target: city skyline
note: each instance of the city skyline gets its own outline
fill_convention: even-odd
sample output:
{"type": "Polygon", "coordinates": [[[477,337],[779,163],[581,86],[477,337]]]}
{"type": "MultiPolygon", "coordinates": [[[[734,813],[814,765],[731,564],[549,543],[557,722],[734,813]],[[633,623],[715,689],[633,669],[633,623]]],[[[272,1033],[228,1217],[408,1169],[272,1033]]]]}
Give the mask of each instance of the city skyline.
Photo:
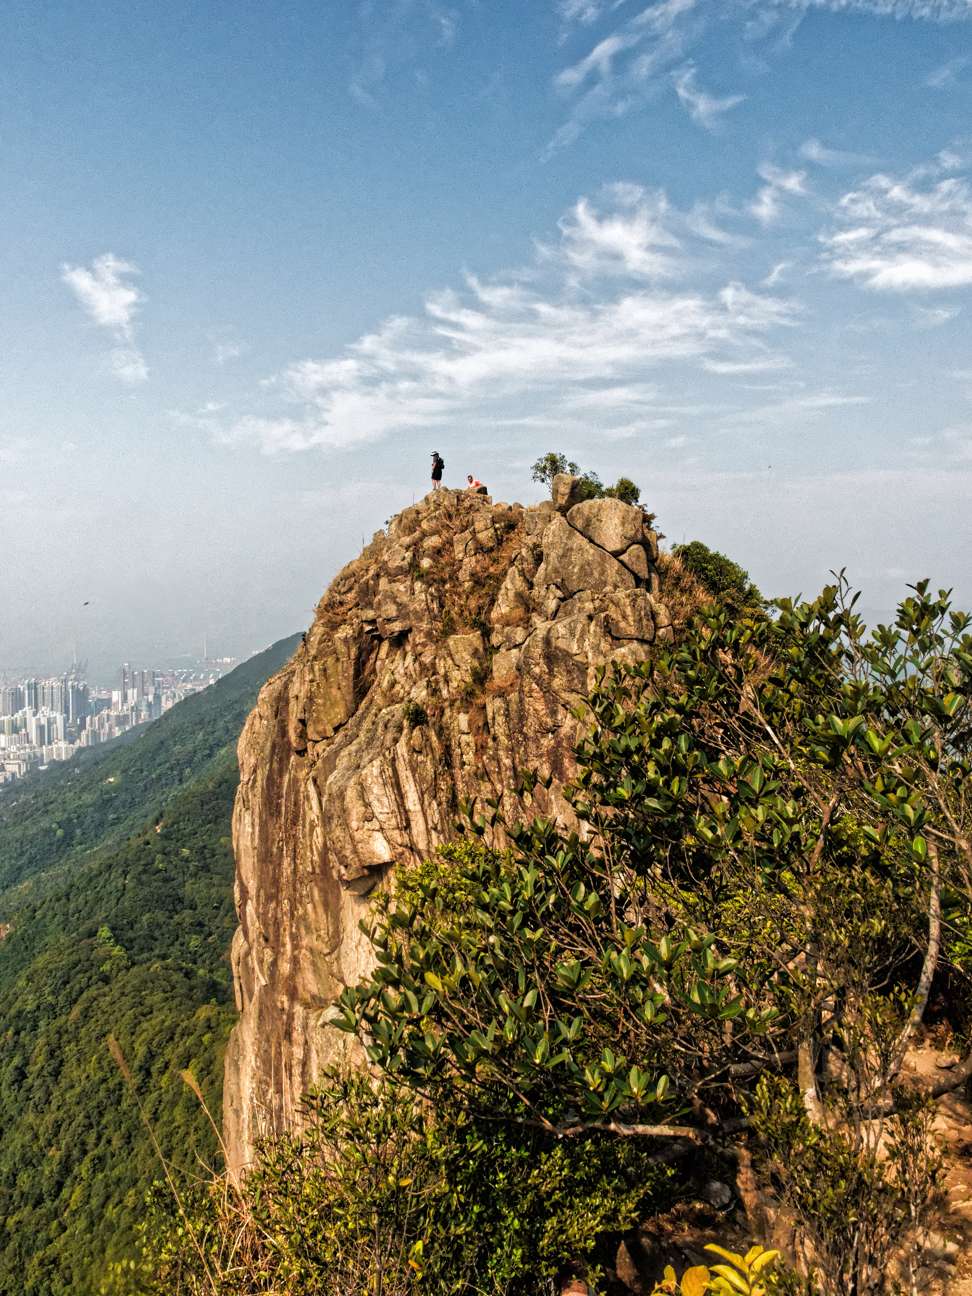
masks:
{"type": "Polygon", "coordinates": [[[119,688],[93,688],[77,669],[59,676],[25,677],[5,682],[0,675],[0,791],[33,772],[46,770],[52,763],[67,761],[80,751],[99,746],[160,718],[163,714],[185,698],[213,684],[238,661],[228,658],[212,662],[210,669],[170,671],[134,667],[126,662],[120,668],[119,688]]]}
{"type": "Polygon", "coordinates": [[[134,662],[138,668],[163,673],[170,670],[189,670],[244,660],[262,650],[262,646],[250,647],[236,653],[208,652],[205,636],[201,653],[195,653],[191,647],[183,651],[141,656],[137,654],[105,655],[93,658],[86,655],[75,642],[61,651],[56,645],[51,645],[32,662],[11,663],[0,660],[0,688],[33,677],[48,679],[81,674],[94,686],[105,687],[114,680],[120,669],[119,660],[128,668],[134,662]]]}
{"type": "Polygon", "coordinates": [[[167,658],[208,633],[235,654],[305,627],[330,578],[390,516],[426,492],[429,450],[443,451],[448,485],[473,472],[498,499],[537,500],[529,464],[553,448],[609,479],[632,476],[670,541],[698,538],[743,564],[766,594],[811,593],[844,565],[878,615],[924,575],[972,604],[972,312],[972,1],[960,0],[664,0],[403,0],[213,6],[122,4],[32,6],[16,0],[0,16],[4,161],[26,181],[7,194],[0,246],[6,293],[0,320],[0,664],[58,664],[74,639],[89,660],[167,658]]]}

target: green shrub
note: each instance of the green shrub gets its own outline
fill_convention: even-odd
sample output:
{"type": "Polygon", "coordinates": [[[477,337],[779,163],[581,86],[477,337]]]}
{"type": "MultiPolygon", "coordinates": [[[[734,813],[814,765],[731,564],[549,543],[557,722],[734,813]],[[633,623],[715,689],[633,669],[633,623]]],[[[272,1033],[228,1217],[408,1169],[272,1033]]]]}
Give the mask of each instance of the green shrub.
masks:
{"type": "Polygon", "coordinates": [[[403,710],[403,717],[406,724],[411,730],[428,724],[428,716],[426,710],[421,704],[411,701],[405,703],[403,710]]]}
{"type": "Polygon", "coordinates": [[[629,478],[621,476],[613,486],[608,488],[604,491],[605,496],[616,498],[627,504],[636,505],[640,499],[640,488],[629,478]]]}
{"type": "Polygon", "coordinates": [[[475,1122],[459,1112],[433,1111],[401,1091],[357,1077],[333,1078],[308,1100],[308,1123],[302,1135],[268,1143],[239,1191],[219,1181],[190,1190],[185,1217],[161,1193],[155,1196],[143,1237],[142,1275],[151,1274],[145,1292],[157,1296],[245,1296],[270,1292],[298,1296],[350,1296],[379,1291],[386,1296],[454,1296],[479,1290],[506,1296],[533,1296],[547,1287],[573,1257],[590,1254],[604,1232],[626,1229],[647,1209],[663,1202],[669,1172],[655,1165],[642,1147],[598,1136],[570,1143],[549,1140],[542,1132],[475,1122]]]}
{"type": "Polygon", "coordinates": [[[674,546],[673,552],[709,594],[736,608],[761,606],[764,601],[760,592],[752,582],[747,572],[731,559],[718,551],[712,550],[701,541],[695,540],[686,544],[674,546]]]}

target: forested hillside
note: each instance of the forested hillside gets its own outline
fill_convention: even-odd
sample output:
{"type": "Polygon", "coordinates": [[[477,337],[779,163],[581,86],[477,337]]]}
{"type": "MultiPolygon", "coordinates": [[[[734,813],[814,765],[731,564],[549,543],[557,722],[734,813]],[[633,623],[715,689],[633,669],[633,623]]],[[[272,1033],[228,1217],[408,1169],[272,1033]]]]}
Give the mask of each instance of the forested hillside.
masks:
{"type": "Polygon", "coordinates": [[[87,1296],[98,1291],[108,1261],[126,1254],[146,1188],[160,1173],[148,1136],[105,1043],[109,1033],[119,1040],[165,1154],[187,1167],[213,1157],[215,1136],[179,1071],[191,1069],[218,1112],[222,1049],[230,1021],[231,988],[226,952],[233,926],[230,818],[237,777],[235,739],[260,686],[288,658],[297,641],[291,637],[249,661],[216,685],[176,707],[136,740],[34,778],[0,800],[0,920],[12,929],[0,945],[0,1289],[3,1296],[87,1296]]]}

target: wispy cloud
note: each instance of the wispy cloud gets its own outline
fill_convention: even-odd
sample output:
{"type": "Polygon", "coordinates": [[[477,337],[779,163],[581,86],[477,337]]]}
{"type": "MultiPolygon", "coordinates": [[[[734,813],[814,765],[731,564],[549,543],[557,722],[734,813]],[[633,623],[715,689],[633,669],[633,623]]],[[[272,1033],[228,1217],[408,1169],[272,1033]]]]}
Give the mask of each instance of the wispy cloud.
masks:
{"type": "Polygon", "coordinates": [[[959,424],[949,426],[934,434],[912,437],[910,444],[910,456],[917,460],[924,461],[938,465],[949,465],[972,468],[972,424],[959,424]]]}
{"type": "Polygon", "coordinates": [[[748,209],[764,227],[774,224],[782,215],[785,199],[795,197],[803,197],[807,195],[806,172],[802,171],[782,169],[770,163],[762,163],[756,172],[765,183],[758,191],[748,209]]]}
{"type": "Polygon", "coordinates": [[[942,174],[954,168],[957,160],[950,154],[940,154],[935,162],[900,177],[879,173],[840,198],[836,211],[836,227],[822,235],[826,263],[835,276],[854,280],[873,290],[901,292],[959,288],[972,285],[972,192],[967,181],[959,176],[942,174]]]}
{"type": "Polygon", "coordinates": [[[776,263],[761,282],[761,286],[768,288],[774,287],[783,279],[787,272],[793,266],[790,261],[785,260],[776,263]]]}
{"type": "Polygon", "coordinates": [[[599,119],[623,116],[659,92],[663,83],[660,78],[667,77],[683,59],[695,35],[693,17],[703,0],[657,0],[601,39],[584,56],[561,70],[555,78],[555,87],[570,103],[567,118],[545,149],[547,156],[573,143],[590,123],[599,119]]]}
{"type": "Polygon", "coordinates": [[[948,89],[956,84],[960,75],[969,65],[969,57],[957,57],[947,61],[929,73],[925,79],[924,84],[929,88],[940,90],[948,89]]]}
{"type": "Polygon", "coordinates": [[[940,327],[954,320],[961,312],[961,308],[957,306],[949,306],[945,307],[914,307],[914,317],[917,327],[924,329],[931,329],[940,327]]]}
{"type": "Polygon", "coordinates": [[[730,280],[708,291],[673,285],[692,258],[686,216],[671,209],[663,195],[619,184],[578,202],[560,221],[558,241],[539,244],[533,265],[487,279],[468,275],[460,287],[430,294],[420,315],[392,317],[337,355],[291,363],[264,386],[268,406],[232,421],[204,412],[195,417],[222,440],[255,442],[266,452],[349,446],[413,429],[484,418],[494,423],[552,418],[575,406],[607,436],[632,436],[632,428],[669,426],[669,410],[655,391],[653,373],[662,365],[708,366],[714,376],[782,367],[787,362],[769,351],[768,341],[795,320],[795,308],[785,299],[730,280]]]}
{"type": "Polygon", "coordinates": [[[144,358],[135,343],[135,326],[137,314],[145,296],[131,278],[141,273],[136,265],[107,252],[95,258],[89,267],[64,264],[61,268],[61,277],[93,323],[109,332],[118,343],[109,356],[110,368],[114,375],[126,383],[137,383],[148,379],[148,370],[144,358]]]}
{"type": "Polygon", "coordinates": [[[785,398],[744,409],[729,411],[718,420],[724,427],[736,429],[767,426],[777,428],[823,415],[837,409],[866,405],[872,403],[873,398],[865,394],[825,390],[813,392],[802,392],[785,398]]]}
{"type": "Polygon", "coordinates": [[[569,267],[585,276],[601,274],[653,279],[670,276],[674,273],[682,244],[671,227],[673,214],[665,194],[634,185],[614,184],[603,191],[608,204],[605,210],[588,198],[582,198],[559,223],[561,242],[552,249],[541,247],[543,252],[561,259],[569,267]]]}
{"type": "Polygon", "coordinates": [[[602,17],[608,6],[605,0],[557,0],[557,11],[562,20],[568,24],[590,25],[602,17]]]}
{"type": "MultiPolygon", "coordinates": [[[[378,108],[388,78],[399,68],[416,64],[452,47],[457,37],[459,26],[459,13],[456,8],[436,0],[358,0],[356,11],[357,31],[352,46],[348,88],[352,98],[361,106],[373,109],[378,108]]],[[[426,75],[420,65],[417,74],[422,81],[426,75]]]]}
{"type": "Polygon", "coordinates": [[[214,342],[213,349],[213,362],[221,367],[230,362],[241,357],[246,349],[242,343],[231,341],[214,342]]]}
{"type": "Polygon", "coordinates": [[[707,359],[703,361],[703,367],[710,373],[726,376],[742,376],[782,370],[788,368],[791,362],[784,356],[768,354],[761,356],[757,355],[750,359],[740,360],[727,360],[707,359]]]}
{"type": "MultiPolygon", "coordinates": [[[[710,129],[723,113],[740,103],[741,95],[718,100],[698,89],[697,71],[679,71],[679,66],[695,56],[703,35],[714,22],[731,33],[733,28],[743,48],[762,42],[767,57],[789,44],[804,15],[811,11],[869,15],[879,18],[947,23],[972,19],[972,0],[654,0],[635,9],[620,0],[555,0],[556,11],[568,33],[595,41],[581,56],[575,55],[554,77],[554,86],[568,104],[566,118],[544,150],[547,157],[573,143],[593,121],[622,117],[652,101],[670,76],[693,119],[710,129]]],[[[815,161],[823,165],[840,165],[836,160],[823,161],[823,156],[837,151],[825,150],[815,161]]]]}
{"type": "Polygon", "coordinates": [[[811,137],[802,144],[799,151],[801,158],[821,167],[845,167],[865,165],[869,163],[873,164],[875,160],[866,155],[850,151],[831,148],[825,145],[819,140],[811,137]]]}
{"type": "Polygon", "coordinates": [[[679,99],[693,120],[708,130],[714,130],[724,114],[745,101],[745,95],[738,94],[720,97],[711,95],[702,89],[698,83],[697,72],[694,64],[688,64],[673,73],[673,83],[679,99]]]}

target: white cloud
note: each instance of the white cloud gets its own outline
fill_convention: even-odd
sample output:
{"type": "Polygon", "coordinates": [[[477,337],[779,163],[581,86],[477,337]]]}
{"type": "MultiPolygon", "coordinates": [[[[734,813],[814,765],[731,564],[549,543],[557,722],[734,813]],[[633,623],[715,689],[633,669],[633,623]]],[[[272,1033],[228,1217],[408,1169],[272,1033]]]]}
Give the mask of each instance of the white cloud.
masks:
{"type": "Polygon", "coordinates": [[[857,166],[874,162],[874,159],[861,154],[850,151],[831,148],[825,145],[819,140],[815,138],[809,138],[800,146],[800,154],[802,158],[818,166],[825,167],[842,167],[857,166]]]}
{"type": "Polygon", "coordinates": [[[872,403],[873,397],[866,395],[823,390],[815,392],[803,392],[757,406],[728,412],[718,420],[724,427],[738,429],[754,426],[786,427],[800,421],[820,416],[836,409],[866,405],[872,403]]]}
{"type": "Polygon", "coordinates": [[[96,257],[90,267],[62,265],[61,276],[93,323],[111,333],[119,344],[111,353],[109,359],[111,370],[120,380],[130,383],[143,382],[148,376],[148,370],[144,359],[134,342],[136,316],[145,296],[130,279],[140,273],[137,266],[108,252],[96,257]]]}
{"type": "MultiPolygon", "coordinates": [[[[722,30],[735,30],[741,42],[768,41],[767,55],[788,44],[805,14],[812,10],[943,23],[972,19],[972,0],[655,0],[632,11],[619,0],[555,0],[555,9],[568,31],[583,32],[597,26],[597,39],[586,53],[576,56],[554,76],[554,86],[569,102],[567,117],[547,146],[545,157],[571,144],[594,121],[622,117],[648,103],[661,87],[695,51],[708,27],[718,22],[722,30]]],[[[678,93],[689,110],[707,128],[739,101],[737,96],[715,101],[698,89],[690,76],[678,93]]],[[[823,162],[823,154],[835,155],[836,150],[824,150],[817,164],[841,165],[835,156],[823,162]]]]}
{"type": "Polygon", "coordinates": [[[738,361],[709,359],[703,361],[703,367],[710,373],[727,376],[749,375],[759,373],[776,371],[788,368],[791,363],[786,356],[766,355],[738,361]]]}
{"type": "Polygon", "coordinates": [[[559,223],[561,242],[553,254],[562,256],[570,266],[584,275],[613,274],[652,279],[671,275],[675,268],[675,255],[682,245],[670,227],[670,211],[666,195],[661,192],[650,192],[633,185],[613,185],[604,192],[613,205],[613,210],[601,211],[586,198],[582,198],[559,223]]]}
{"type": "Polygon", "coordinates": [[[786,274],[793,264],[790,261],[784,260],[775,264],[770,271],[761,282],[761,286],[768,288],[776,286],[786,274]]]}
{"type": "Polygon", "coordinates": [[[745,96],[740,94],[718,97],[708,94],[698,84],[696,68],[693,64],[689,64],[673,73],[673,83],[679,99],[694,121],[709,130],[714,130],[722,116],[745,100],[745,96]]]}
{"type": "Polygon", "coordinates": [[[961,308],[956,306],[946,307],[915,307],[914,312],[915,321],[917,326],[924,329],[930,329],[939,327],[952,321],[961,313],[961,308]]]}
{"type": "Polygon", "coordinates": [[[125,337],[130,337],[136,312],[144,297],[138,287],[128,281],[130,276],[139,274],[138,267],[108,252],[94,259],[90,268],[62,265],[62,279],[72,290],[85,311],[97,325],[116,331],[125,337]]]}
{"type": "Polygon", "coordinates": [[[109,363],[111,371],[119,380],[130,384],[134,384],[146,381],[149,375],[146,362],[140,351],[134,347],[123,347],[113,349],[109,356],[109,363]]]}
{"type": "Polygon", "coordinates": [[[803,197],[807,195],[806,178],[806,171],[784,170],[769,163],[763,163],[756,172],[765,182],[750,205],[749,210],[763,226],[768,226],[776,222],[782,214],[784,200],[788,197],[803,197]]]}
{"type": "Polygon", "coordinates": [[[30,450],[30,443],[24,438],[14,438],[8,437],[0,440],[0,465],[11,466],[25,460],[30,450]]]}
{"type": "Polygon", "coordinates": [[[914,436],[911,440],[911,457],[917,460],[929,462],[938,466],[947,465],[972,468],[972,424],[959,424],[946,427],[933,435],[914,436]]]}
{"type": "Polygon", "coordinates": [[[968,57],[957,57],[947,61],[929,73],[925,79],[924,84],[929,88],[940,90],[948,89],[955,85],[959,76],[968,66],[970,61],[968,57]]]}
{"type": "Polygon", "coordinates": [[[946,153],[931,164],[900,178],[879,173],[842,197],[835,212],[836,227],[822,236],[826,262],[834,276],[851,279],[877,291],[928,291],[972,286],[972,193],[966,179],[941,173],[954,167],[958,159],[946,153]]]}
{"type": "Polygon", "coordinates": [[[585,25],[589,25],[598,20],[604,14],[605,6],[602,0],[558,0],[557,7],[558,13],[564,22],[585,25]]]}
{"type": "Polygon", "coordinates": [[[587,54],[560,71],[554,81],[555,88],[572,101],[567,118],[547,146],[545,157],[571,144],[592,121],[623,116],[644,103],[662,88],[661,77],[666,76],[681,62],[694,33],[693,15],[703,0],[659,0],[640,11],[609,35],[599,40],[587,54]]]}
{"type": "Polygon", "coordinates": [[[459,26],[459,14],[456,9],[433,0],[358,0],[356,7],[356,30],[351,42],[351,66],[348,88],[352,98],[362,107],[377,110],[386,87],[396,71],[411,67],[413,79],[424,85],[428,75],[420,63],[439,51],[450,49],[455,44],[459,26]]]}
{"type": "Polygon", "coordinates": [[[242,356],[246,348],[240,343],[229,341],[213,343],[213,361],[217,366],[222,366],[242,356]]]}
{"type": "Polygon", "coordinates": [[[799,11],[820,10],[836,13],[861,14],[900,20],[911,19],[941,23],[963,21],[972,18],[972,0],[738,0],[742,6],[749,9],[767,8],[782,11],[799,11]]]}
{"type": "Polygon", "coordinates": [[[660,365],[709,366],[713,375],[758,371],[786,364],[768,350],[766,341],[794,322],[795,308],[785,300],[732,281],[709,291],[671,285],[681,270],[685,235],[673,234],[673,227],[685,228],[685,216],[671,210],[664,196],[630,185],[618,185],[577,203],[559,224],[559,242],[540,245],[534,265],[486,280],[469,275],[461,287],[429,294],[420,315],[390,318],[336,356],[290,363],[263,387],[268,406],[233,420],[203,412],[191,418],[223,441],[250,441],[268,452],[351,446],[409,430],[485,420],[495,425],[578,416],[597,419],[599,435],[625,436],[668,425],[672,411],[656,392],[654,374],[660,365]]]}

